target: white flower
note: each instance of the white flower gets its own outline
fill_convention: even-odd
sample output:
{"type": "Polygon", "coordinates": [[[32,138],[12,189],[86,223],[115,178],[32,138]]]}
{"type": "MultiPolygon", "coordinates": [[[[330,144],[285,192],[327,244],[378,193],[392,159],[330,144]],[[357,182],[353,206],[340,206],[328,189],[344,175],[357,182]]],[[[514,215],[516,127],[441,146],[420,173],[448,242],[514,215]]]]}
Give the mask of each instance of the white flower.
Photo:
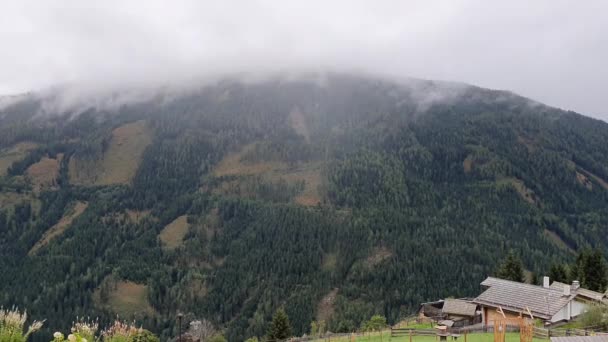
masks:
{"type": "Polygon", "coordinates": [[[63,334],[60,332],[55,332],[53,335],[54,338],[57,339],[61,339],[63,338],[63,334]]]}
{"type": "Polygon", "coordinates": [[[75,335],[71,334],[69,335],[68,336],[68,340],[71,342],[76,342],[77,339],[75,335]]]}

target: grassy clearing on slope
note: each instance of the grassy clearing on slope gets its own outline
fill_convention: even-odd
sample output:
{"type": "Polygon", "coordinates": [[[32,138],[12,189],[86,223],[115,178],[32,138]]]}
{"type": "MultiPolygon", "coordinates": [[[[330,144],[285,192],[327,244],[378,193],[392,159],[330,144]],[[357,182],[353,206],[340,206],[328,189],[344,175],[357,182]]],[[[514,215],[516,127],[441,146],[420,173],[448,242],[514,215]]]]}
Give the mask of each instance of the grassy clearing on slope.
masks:
{"type": "Polygon", "coordinates": [[[310,144],[310,136],[309,129],[307,124],[305,115],[301,111],[300,109],[296,107],[290,113],[288,118],[290,126],[292,127],[297,134],[305,138],[306,142],[310,144]]]}
{"type": "Polygon", "coordinates": [[[535,205],[541,205],[540,200],[532,190],[527,187],[522,180],[515,178],[504,178],[496,182],[500,185],[503,184],[507,184],[511,185],[522,199],[530,204],[535,205]]]}
{"type": "Polygon", "coordinates": [[[38,192],[46,188],[52,188],[56,186],[56,181],[59,175],[61,161],[63,158],[63,154],[58,154],[56,159],[50,158],[45,156],[38,162],[30,166],[25,172],[32,184],[35,192],[38,192]]]}
{"type": "Polygon", "coordinates": [[[122,184],[129,184],[134,176],[138,168],[146,148],[152,141],[153,132],[145,121],[141,120],[123,125],[113,130],[109,146],[105,152],[101,160],[89,161],[71,158],[69,165],[69,178],[71,183],[82,185],[99,185],[122,184]]]}
{"type": "Polygon", "coordinates": [[[559,235],[552,231],[547,229],[546,228],[543,232],[547,238],[551,241],[558,247],[563,250],[567,251],[573,254],[576,254],[576,251],[569,246],[559,235]]]}
{"type": "Polygon", "coordinates": [[[13,163],[22,159],[26,156],[29,151],[37,147],[37,144],[29,142],[21,142],[11,147],[6,149],[0,150],[0,176],[6,175],[7,170],[13,163]]]}
{"type": "Polygon", "coordinates": [[[163,228],[159,236],[159,237],[165,248],[170,249],[174,249],[182,245],[184,237],[188,231],[189,226],[187,221],[187,217],[188,216],[184,215],[177,218],[169,224],[163,228]]]}
{"type": "Polygon", "coordinates": [[[0,208],[4,208],[9,206],[13,206],[17,204],[21,203],[25,201],[29,201],[31,199],[30,196],[24,193],[8,192],[0,192],[0,208]]]}
{"type": "Polygon", "coordinates": [[[364,262],[365,266],[369,268],[371,268],[375,266],[392,257],[393,256],[393,252],[386,247],[382,246],[378,246],[380,247],[375,247],[367,258],[364,262]]]}
{"type": "MultiPolygon", "coordinates": [[[[255,147],[255,144],[248,144],[239,151],[228,155],[214,168],[213,175],[217,177],[226,176],[261,175],[273,183],[283,179],[291,184],[300,181],[304,181],[305,186],[303,191],[294,198],[295,203],[305,206],[316,206],[322,199],[320,188],[323,180],[322,175],[323,162],[316,162],[302,163],[295,166],[291,166],[287,163],[279,161],[264,161],[251,163],[242,161],[242,158],[255,147]]],[[[236,184],[226,184],[225,186],[229,188],[236,184]]]]}
{"type": "Polygon", "coordinates": [[[608,190],[608,182],[596,175],[592,173],[591,172],[579,167],[580,171],[584,174],[590,177],[596,181],[600,186],[606,190],[608,190]]]}
{"type": "Polygon", "coordinates": [[[328,322],[332,316],[335,310],[335,302],[339,289],[335,288],[323,297],[319,302],[317,306],[317,311],[316,318],[317,322],[323,321],[328,322]]]}
{"type": "Polygon", "coordinates": [[[74,207],[66,212],[59,222],[54,225],[45,232],[41,238],[31,249],[27,254],[31,256],[35,254],[41,248],[45,246],[54,238],[60,235],[70,226],[74,219],[81,215],[86,209],[88,207],[88,203],[84,202],[77,202],[74,207]]]}
{"type": "Polygon", "coordinates": [[[135,316],[148,315],[152,315],[156,312],[149,303],[147,298],[148,292],[147,286],[128,281],[113,282],[109,285],[110,289],[107,294],[107,298],[102,299],[101,290],[97,289],[93,296],[97,306],[104,307],[116,314],[121,318],[130,319],[135,316]]]}
{"type": "Polygon", "coordinates": [[[130,209],[126,210],[126,213],[130,221],[134,223],[139,223],[145,218],[150,216],[151,211],[149,210],[140,211],[134,210],[128,210],[130,209]]]}
{"type": "Polygon", "coordinates": [[[580,184],[584,186],[589,190],[593,190],[593,185],[592,183],[585,175],[578,171],[575,171],[576,175],[576,178],[579,183],[580,184]]]}

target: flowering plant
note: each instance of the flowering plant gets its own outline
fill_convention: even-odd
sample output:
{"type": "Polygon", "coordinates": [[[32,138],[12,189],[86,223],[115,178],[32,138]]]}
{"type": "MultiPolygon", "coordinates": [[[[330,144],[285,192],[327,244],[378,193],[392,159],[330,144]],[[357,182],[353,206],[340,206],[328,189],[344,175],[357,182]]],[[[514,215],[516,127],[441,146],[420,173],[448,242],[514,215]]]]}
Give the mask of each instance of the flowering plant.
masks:
{"type": "Polygon", "coordinates": [[[140,328],[136,328],[134,324],[130,324],[116,320],[113,325],[108,328],[102,332],[104,342],[127,342],[132,341],[133,337],[139,334],[143,330],[140,328]]]}
{"type": "Polygon", "coordinates": [[[39,321],[34,321],[28,328],[26,332],[24,332],[24,328],[27,317],[27,312],[22,313],[18,310],[14,308],[11,310],[0,308],[0,341],[5,342],[24,342],[28,340],[29,335],[38,330],[43,326],[43,322],[39,321]]]}
{"type": "MultiPolygon", "coordinates": [[[[95,334],[98,328],[98,323],[80,319],[73,323],[73,325],[71,329],[71,333],[67,337],[67,341],[72,342],[96,342],[95,334]]],[[[66,340],[65,336],[60,332],[55,332],[53,335],[54,338],[52,342],[62,342],[66,340]]]]}

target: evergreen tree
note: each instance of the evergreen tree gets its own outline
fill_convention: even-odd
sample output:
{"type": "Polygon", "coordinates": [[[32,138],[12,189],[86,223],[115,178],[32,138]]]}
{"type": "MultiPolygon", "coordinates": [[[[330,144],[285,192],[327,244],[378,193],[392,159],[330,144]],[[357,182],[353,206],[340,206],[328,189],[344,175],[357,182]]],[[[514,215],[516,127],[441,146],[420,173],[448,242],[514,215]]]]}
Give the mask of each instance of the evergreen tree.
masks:
{"type": "Polygon", "coordinates": [[[291,337],[292,333],[290,322],[285,310],[281,308],[274,314],[272,322],[268,334],[268,340],[273,341],[279,341],[291,337]]]}
{"type": "Polygon", "coordinates": [[[582,271],[584,274],[584,287],[593,291],[604,292],[608,282],[606,261],[602,253],[599,249],[592,251],[587,251],[582,267],[582,271]]]}
{"type": "Polygon", "coordinates": [[[567,270],[564,264],[559,264],[555,263],[551,265],[548,275],[550,277],[551,281],[555,281],[565,283],[569,283],[570,281],[567,270]]]}
{"type": "Polygon", "coordinates": [[[496,274],[498,278],[520,282],[524,282],[524,270],[522,262],[520,258],[512,251],[510,251],[507,257],[504,261],[500,266],[496,274]]]}

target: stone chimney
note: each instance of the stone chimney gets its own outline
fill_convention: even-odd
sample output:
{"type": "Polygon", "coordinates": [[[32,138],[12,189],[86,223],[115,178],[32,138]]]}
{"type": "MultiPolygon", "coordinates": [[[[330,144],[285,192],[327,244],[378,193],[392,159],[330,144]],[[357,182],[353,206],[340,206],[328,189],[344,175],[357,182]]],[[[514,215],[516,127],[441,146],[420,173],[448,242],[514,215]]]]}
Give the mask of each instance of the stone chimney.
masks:
{"type": "Polygon", "coordinates": [[[563,290],[563,296],[567,296],[567,297],[571,295],[571,289],[570,285],[564,285],[563,290]]]}
{"type": "Polygon", "coordinates": [[[544,276],[543,279],[543,287],[545,288],[549,288],[550,286],[550,278],[548,276],[544,276]]]}
{"type": "Polygon", "coordinates": [[[571,285],[573,291],[575,291],[580,288],[580,284],[578,280],[573,280],[572,285],[572,287],[571,285]]]}

